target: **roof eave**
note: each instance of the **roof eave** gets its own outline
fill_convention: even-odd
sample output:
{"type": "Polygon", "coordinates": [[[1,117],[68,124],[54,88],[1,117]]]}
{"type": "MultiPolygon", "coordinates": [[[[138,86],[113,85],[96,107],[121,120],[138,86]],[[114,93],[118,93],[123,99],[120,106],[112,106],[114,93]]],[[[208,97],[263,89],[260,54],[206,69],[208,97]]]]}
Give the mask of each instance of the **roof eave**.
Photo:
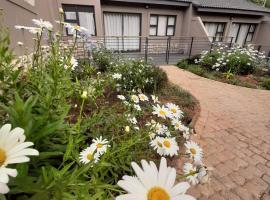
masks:
{"type": "Polygon", "coordinates": [[[101,0],[104,2],[119,2],[128,3],[145,4],[159,5],[170,6],[174,6],[187,7],[192,3],[190,2],[178,1],[174,1],[158,0],[148,0],[150,1],[142,0],[108,0],[110,1],[106,0],[101,0]]]}
{"type": "Polygon", "coordinates": [[[259,11],[247,10],[235,9],[219,8],[202,7],[199,7],[195,6],[197,7],[197,11],[199,12],[203,12],[218,13],[222,13],[226,14],[224,13],[231,14],[237,14],[250,15],[263,16],[267,13],[268,14],[270,14],[270,12],[264,11],[259,11]]]}

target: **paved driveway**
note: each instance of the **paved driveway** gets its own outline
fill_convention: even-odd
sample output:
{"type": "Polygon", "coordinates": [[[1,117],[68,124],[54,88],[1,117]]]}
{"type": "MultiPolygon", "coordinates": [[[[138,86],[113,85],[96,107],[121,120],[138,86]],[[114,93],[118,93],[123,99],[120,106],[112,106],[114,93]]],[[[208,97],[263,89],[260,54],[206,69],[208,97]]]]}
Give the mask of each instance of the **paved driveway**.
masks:
{"type": "Polygon", "coordinates": [[[204,159],[206,164],[215,168],[212,174],[210,184],[197,186],[190,192],[200,200],[208,199],[215,200],[221,200],[225,199],[230,200],[270,200],[270,91],[258,90],[240,87],[218,82],[203,78],[173,66],[161,66],[162,69],[166,71],[171,82],[178,85],[192,93],[200,101],[201,111],[200,116],[195,126],[197,134],[195,139],[203,147],[205,155],[204,159]]]}

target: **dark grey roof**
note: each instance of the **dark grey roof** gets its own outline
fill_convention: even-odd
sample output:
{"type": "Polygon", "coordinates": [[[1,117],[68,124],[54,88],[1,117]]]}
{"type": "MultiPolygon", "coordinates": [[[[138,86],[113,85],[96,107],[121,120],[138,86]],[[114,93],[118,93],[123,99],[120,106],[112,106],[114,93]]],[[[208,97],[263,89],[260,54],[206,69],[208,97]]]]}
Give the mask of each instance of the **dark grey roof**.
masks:
{"type": "Polygon", "coordinates": [[[203,8],[215,8],[220,9],[239,10],[248,11],[259,12],[269,12],[270,14],[270,9],[268,9],[253,3],[247,0],[194,0],[192,1],[195,6],[203,8]]]}

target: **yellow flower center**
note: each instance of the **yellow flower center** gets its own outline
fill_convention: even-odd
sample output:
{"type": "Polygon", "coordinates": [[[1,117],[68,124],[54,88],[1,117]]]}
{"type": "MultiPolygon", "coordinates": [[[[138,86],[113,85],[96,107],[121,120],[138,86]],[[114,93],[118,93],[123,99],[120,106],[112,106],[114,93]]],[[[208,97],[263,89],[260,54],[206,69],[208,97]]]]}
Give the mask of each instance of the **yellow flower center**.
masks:
{"type": "Polygon", "coordinates": [[[164,188],[158,187],[155,187],[151,188],[148,192],[147,196],[147,200],[170,200],[170,197],[166,190],[162,189],[164,188]]]}
{"type": "Polygon", "coordinates": [[[159,113],[161,116],[165,116],[166,114],[164,110],[160,110],[159,113]]]}
{"type": "Polygon", "coordinates": [[[3,165],[6,159],[6,152],[2,149],[0,147],[0,167],[3,165]]]}
{"type": "Polygon", "coordinates": [[[161,149],[163,147],[162,144],[163,143],[157,142],[157,144],[161,149]]]}
{"type": "Polygon", "coordinates": [[[195,155],[196,153],[196,149],[192,148],[190,148],[190,150],[191,154],[195,155]]]}
{"type": "Polygon", "coordinates": [[[87,156],[87,159],[91,161],[93,158],[93,154],[89,153],[87,156]]]}
{"type": "Polygon", "coordinates": [[[163,142],[163,143],[165,147],[170,148],[171,144],[170,141],[166,140],[163,142]]]}
{"type": "Polygon", "coordinates": [[[176,113],[177,111],[174,107],[173,109],[172,107],[171,112],[176,113]]]}
{"type": "Polygon", "coordinates": [[[98,148],[102,148],[103,146],[103,144],[99,143],[95,146],[98,148]]]}

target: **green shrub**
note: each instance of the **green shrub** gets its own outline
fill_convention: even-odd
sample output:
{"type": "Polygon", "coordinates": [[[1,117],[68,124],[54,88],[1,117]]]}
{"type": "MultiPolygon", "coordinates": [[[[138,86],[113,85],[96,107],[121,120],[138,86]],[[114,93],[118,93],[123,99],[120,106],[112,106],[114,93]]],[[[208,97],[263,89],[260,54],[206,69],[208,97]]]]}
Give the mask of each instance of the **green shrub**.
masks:
{"type": "Polygon", "coordinates": [[[121,77],[115,79],[118,90],[127,91],[137,90],[140,89],[143,91],[150,92],[150,93],[164,86],[167,81],[167,76],[165,72],[151,64],[148,63],[143,60],[121,60],[113,65],[111,68],[111,72],[114,78],[114,74],[118,75],[121,77]]]}
{"type": "Polygon", "coordinates": [[[228,46],[219,45],[219,46],[211,51],[203,51],[200,58],[196,60],[195,61],[195,62],[200,64],[210,70],[215,70],[223,72],[231,71],[232,73],[241,75],[245,75],[253,73],[255,69],[255,67],[265,65],[265,57],[263,53],[259,52],[252,47],[253,46],[248,46],[247,48],[243,48],[237,47],[228,48],[228,46]]]}
{"type": "Polygon", "coordinates": [[[262,85],[265,89],[270,90],[270,78],[265,78],[262,83],[262,85]]]}
{"type": "Polygon", "coordinates": [[[108,70],[110,67],[115,61],[115,59],[112,52],[108,49],[104,48],[94,48],[92,52],[92,57],[95,65],[99,70],[103,72],[108,70]]]}
{"type": "Polygon", "coordinates": [[[182,69],[187,69],[189,66],[188,60],[186,59],[182,59],[184,60],[180,60],[177,64],[178,67],[182,69]]]}
{"type": "Polygon", "coordinates": [[[190,65],[188,69],[190,70],[188,71],[192,71],[191,72],[200,76],[205,76],[205,75],[207,72],[208,71],[199,65],[190,65]]]}

